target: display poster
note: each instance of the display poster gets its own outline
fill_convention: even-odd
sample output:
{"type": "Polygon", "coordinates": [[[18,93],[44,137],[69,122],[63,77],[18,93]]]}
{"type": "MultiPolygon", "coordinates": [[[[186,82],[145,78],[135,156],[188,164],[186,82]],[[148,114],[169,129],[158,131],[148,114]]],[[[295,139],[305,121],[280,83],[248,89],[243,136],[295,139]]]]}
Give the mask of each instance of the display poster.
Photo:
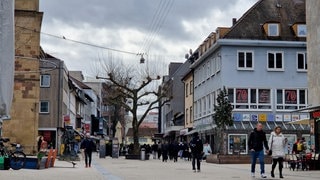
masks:
{"type": "Polygon", "coordinates": [[[251,121],[258,121],[258,115],[256,114],[251,114],[251,121]]]}
{"type": "Polygon", "coordinates": [[[283,120],[283,115],[279,114],[276,114],[275,121],[280,122],[284,121],[283,120]]]}
{"type": "Polygon", "coordinates": [[[284,121],[291,121],[291,115],[289,114],[284,114],[283,122],[284,121]]]}
{"type": "Polygon", "coordinates": [[[270,103],[270,89],[259,89],[259,103],[270,103]]]}
{"type": "Polygon", "coordinates": [[[297,104],[297,91],[295,90],[285,90],[285,104],[297,104]]]}
{"type": "Polygon", "coordinates": [[[233,115],[234,121],[242,121],[242,114],[238,113],[234,113],[233,115]]]}
{"type": "Polygon", "coordinates": [[[236,103],[248,103],[248,89],[236,89],[236,103]]]}
{"type": "Polygon", "coordinates": [[[243,121],[250,121],[250,114],[243,114],[243,121]]]}
{"type": "Polygon", "coordinates": [[[267,120],[267,114],[259,114],[258,119],[259,117],[259,122],[266,122],[267,120]]]}
{"type": "Polygon", "coordinates": [[[292,121],[296,121],[300,119],[298,118],[301,116],[294,114],[296,115],[292,115],[292,121]]]}
{"type": "Polygon", "coordinates": [[[267,121],[275,121],[275,117],[274,114],[268,114],[267,117],[267,121]]]}

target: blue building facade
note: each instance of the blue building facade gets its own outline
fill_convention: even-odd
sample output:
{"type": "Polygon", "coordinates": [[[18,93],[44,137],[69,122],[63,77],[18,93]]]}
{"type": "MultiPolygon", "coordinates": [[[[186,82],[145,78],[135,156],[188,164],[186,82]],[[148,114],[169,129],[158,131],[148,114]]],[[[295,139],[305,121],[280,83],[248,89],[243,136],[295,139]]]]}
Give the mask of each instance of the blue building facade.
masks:
{"type": "Polygon", "coordinates": [[[224,135],[224,152],[228,154],[238,153],[243,154],[248,154],[247,142],[249,134],[255,127],[258,122],[263,123],[265,132],[269,135],[275,126],[281,126],[285,135],[290,140],[286,151],[291,152],[292,145],[298,137],[303,137],[311,145],[310,130],[309,126],[289,124],[293,121],[309,118],[309,114],[295,111],[308,106],[306,42],[305,35],[306,28],[303,4],[294,4],[290,1],[282,1],[281,9],[275,6],[268,10],[260,11],[276,1],[275,0],[258,1],[239,21],[234,20],[233,26],[229,28],[219,28],[204,41],[195,52],[198,58],[192,63],[191,67],[194,71],[194,127],[201,135],[203,139],[210,142],[215,149],[216,145],[215,134],[215,123],[213,117],[217,96],[224,87],[228,90],[228,99],[232,105],[233,109],[234,126],[228,127],[224,135]],[[273,11],[279,11],[282,17],[273,16],[273,11]],[[285,18],[284,13],[289,13],[291,18],[285,18]],[[258,14],[264,13],[263,17],[258,14]]]}

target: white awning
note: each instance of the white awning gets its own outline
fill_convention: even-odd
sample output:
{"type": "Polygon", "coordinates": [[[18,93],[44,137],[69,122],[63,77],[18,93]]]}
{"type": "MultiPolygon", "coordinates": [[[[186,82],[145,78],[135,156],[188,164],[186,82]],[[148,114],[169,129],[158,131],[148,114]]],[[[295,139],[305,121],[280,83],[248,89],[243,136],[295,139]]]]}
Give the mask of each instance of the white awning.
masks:
{"type": "Polygon", "coordinates": [[[310,120],[312,119],[302,119],[298,120],[289,122],[289,124],[295,124],[308,125],[310,124],[310,120]]]}
{"type": "Polygon", "coordinates": [[[186,135],[192,135],[193,133],[198,132],[197,129],[194,129],[185,134],[186,135]]]}

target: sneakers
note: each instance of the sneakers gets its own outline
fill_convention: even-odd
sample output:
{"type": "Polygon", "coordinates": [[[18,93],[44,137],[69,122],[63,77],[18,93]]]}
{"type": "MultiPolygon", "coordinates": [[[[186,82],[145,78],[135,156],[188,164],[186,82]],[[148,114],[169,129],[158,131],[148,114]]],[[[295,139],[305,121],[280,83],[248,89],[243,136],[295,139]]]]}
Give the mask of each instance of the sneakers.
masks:
{"type": "Polygon", "coordinates": [[[261,178],[267,178],[267,177],[263,172],[261,175],[261,178]]]}
{"type": "Polygon", "coordinates": [[[255,173],[251,173],[251,177],[255,177],[255,173]]]}

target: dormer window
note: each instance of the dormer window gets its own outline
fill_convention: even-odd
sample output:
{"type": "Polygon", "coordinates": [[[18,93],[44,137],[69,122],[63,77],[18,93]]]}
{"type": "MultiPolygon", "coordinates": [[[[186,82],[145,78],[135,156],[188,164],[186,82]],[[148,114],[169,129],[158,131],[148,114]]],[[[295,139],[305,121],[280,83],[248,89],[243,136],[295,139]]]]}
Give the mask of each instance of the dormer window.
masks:
{"type": "Polygon", "coordinates": [[[293,31],[294,32],[296,37],[305,38],[307,35],[307,27],[305,23],[296,23],[291,26],[291,27],[293,31]]]}
{"type": "Polygon", "coordinates": [[[297,27],[297,36],[300,37],[306,37],[307,35],[307,29],[305,24],[298,24],[297,27]]]}
{"type": "Polygon", "coordinates": [[[274,36],[272,37],[276,36],[279,36],[279,24],[277,23],[268,23],[268,31],[267,32],[268,36],[274,36]]]}

